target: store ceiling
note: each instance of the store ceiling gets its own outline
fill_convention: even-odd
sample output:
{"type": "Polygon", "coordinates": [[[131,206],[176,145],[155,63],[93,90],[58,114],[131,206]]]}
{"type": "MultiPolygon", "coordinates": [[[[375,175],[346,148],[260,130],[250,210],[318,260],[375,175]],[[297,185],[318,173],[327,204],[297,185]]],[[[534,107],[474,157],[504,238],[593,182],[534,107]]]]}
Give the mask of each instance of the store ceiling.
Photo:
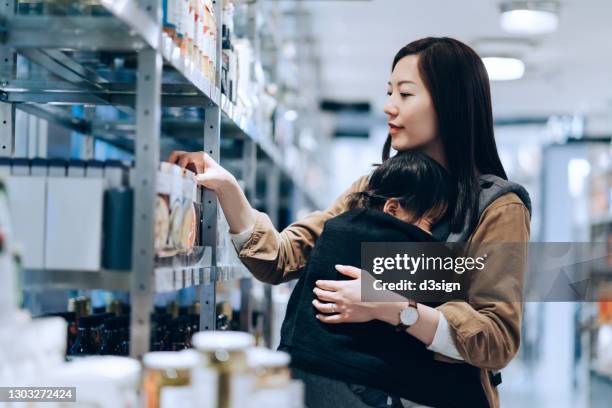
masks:
{"type": "MultiPolygon", "coordinates": [[[[373,0],[369,1],[329,0],[302,2],[311,12],[313,29],[320,50],[322,83],[321,90],[325,98],[352,101],[372,101],[374,111],[382,112],[391,62],[396,51],[410,41],[427,36],[450,36],[464,41],[482,51],[483,39],[493,38],[514,39],[499,27],[498,0],[373,0]]],[[[492,83],[495,117],[507,119],[545,117],[554,114],[585,114],[587,118],[587,132],[593,134],[612,134],[612,4],[611,0],[562,0],[559,27],[554,34],[529,39],[528,44],[517,48],[527,67],[526,75],[518,81],[492,83]]]]}

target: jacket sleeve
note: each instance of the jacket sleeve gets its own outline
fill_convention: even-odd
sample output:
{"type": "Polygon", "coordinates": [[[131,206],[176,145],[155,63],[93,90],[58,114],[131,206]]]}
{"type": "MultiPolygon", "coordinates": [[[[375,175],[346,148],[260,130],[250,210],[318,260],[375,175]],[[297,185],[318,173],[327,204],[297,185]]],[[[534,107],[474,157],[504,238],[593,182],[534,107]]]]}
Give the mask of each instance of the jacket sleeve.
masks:
{"type": "Polygon", "coordinates": [[[530,220],[528,210],[514,194],[501,197],[490,205],[482,215],[478,226],[468,244],[470,256],[477,257],[486,255],[485,267],[480,271],[473,271],[470,279],[469,302],[448,302],[438,307],[451,327],[451,335],[460,354],[465,361],[477,367],[492,370],[498,370],[506,366],[518,351],[521,331],[523,279],[527,263],[527,245],[530,233],[530,220]]]}
{"type": "Polygon", "coordinates": [[[265,213],[254,210],[255,214],[255,223],[252,235],[239,252],[239,257],[242,262],[257,279],[267,283],[278,284],[298,277],[298,271],[304,266],[317,239],[320,235],[327,220],[346,211],[347,207],[346,202],[347,196],[352,193],[363,190],[367,184],[368,176],[363,176],[356,181],[328,208],[324,211],[315,211],[303,219],[290,225],[281,232],[277,231],[270,219],[265,213]]]}

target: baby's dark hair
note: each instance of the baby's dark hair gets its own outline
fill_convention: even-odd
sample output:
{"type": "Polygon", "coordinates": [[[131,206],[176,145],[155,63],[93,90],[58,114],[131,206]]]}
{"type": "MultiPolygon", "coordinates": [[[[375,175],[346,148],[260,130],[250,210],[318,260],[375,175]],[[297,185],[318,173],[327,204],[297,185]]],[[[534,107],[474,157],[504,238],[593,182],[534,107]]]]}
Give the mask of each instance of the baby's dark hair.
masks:
{"type": "Polygon", "coordinates": [[[420,219],[425,215],[429,215],[438,220],[443,217],[448,210],[453,208],[456,197],[456,183],[448,172],[437,162],[426,154],[418,151],[401,152],[386,160],[374,170],[369,179],[368,185],[365,191],[354,193],[348,196],[348,208],[352,209],[362,207],[382,210],[386,201],[391,198],[396,198],[404,209],[414,214],[414,220],[420,219]]]}

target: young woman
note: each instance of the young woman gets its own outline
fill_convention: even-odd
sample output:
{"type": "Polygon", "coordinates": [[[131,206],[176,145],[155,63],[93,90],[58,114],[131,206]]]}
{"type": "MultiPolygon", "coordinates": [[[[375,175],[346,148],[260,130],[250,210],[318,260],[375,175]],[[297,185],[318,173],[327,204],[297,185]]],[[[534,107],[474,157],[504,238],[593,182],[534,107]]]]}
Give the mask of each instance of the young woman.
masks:
{"type": "MultiPolygon", "coordinates": [[[[484,269],[471,275],[469,302],[448,302],[434,308],[419,304],[414,307],[406,302],[362,303],[359,268],[337,265],[336,270],[352,279],[339,281],[318,281],[314,292],[320,302],[316,305],[320,321],[330,324],[360,323],[376,320],[395,326],[404,324],[406,332],[427,346],[436,361],[447,363],[449,367],[458,363],[478,367],[487,405],[499,407],[498,393],[491,374],[507,365],[519,348],[522,306],[520,302],[530,229],[530,201],[524,189],[508,181],[498,155],[494,138],[491,100],[488,76],[480,58],[469,46],[450,38],[425,38],[404,46],[394,58],[388,89],[389,98],[384,110],[388,117],[389,135],[383,149],[383,160],[389,159],[391,148],[397,151],[417,149],[427,154],[447,169],[458,191],[454,208],[449,209],[448,224],[434,227],[433,234],[451,241],[465,242],[471,256],[481,255],[483,244],[522,243],[526,245],[513,245],[490,256],[484,269]],[[411,315],[410,324],[403,323],[401,316],[411,315]]],[[[274,284],[297,278],[327,220],[347,210],[347,196],[365,189],[368,181],[366,176],[360,178],[325,211],[316,212],[278,232],[265,214],[252,209],[232,175],[203,153],[189,153],[176,151],[170,156],[169,161],[198,171],[204,186],[215,191],[223,206],[241,260],[258,279],[274,284]]],[[[335,392],[319,392],[321,405],[337,403],[346,406],[351,390],[348,385],[300,372],[309,389],[327,387],[335,392]]],[[[406,375],[420,376],[419,366],[406,367],[406,375]]],[[[370,406],[365,397],[354,401],[355,406],[370,406]]],[[[445,393],[434,381],[430,393],[445,393]]]]}

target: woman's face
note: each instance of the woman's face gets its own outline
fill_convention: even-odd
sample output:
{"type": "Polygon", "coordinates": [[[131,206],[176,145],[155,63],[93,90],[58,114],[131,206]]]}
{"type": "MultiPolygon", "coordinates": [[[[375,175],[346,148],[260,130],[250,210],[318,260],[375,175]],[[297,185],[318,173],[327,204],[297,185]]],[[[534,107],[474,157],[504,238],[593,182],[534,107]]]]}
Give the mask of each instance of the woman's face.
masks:
{"type": "Polygon", "coordinates": [[[420,76],[418,66],[418,55],[412,55],[402,58],[394,67],[388,87],[388,100],[383,110],[388,115],[389,132],[392,141],[391,145],[395,150],[402,151],[417,148],[421,149],[433,156],[437,155],[432,150],[438,150],[440,144],[437,135],[437,118],[431,97],[420,76]]]}

